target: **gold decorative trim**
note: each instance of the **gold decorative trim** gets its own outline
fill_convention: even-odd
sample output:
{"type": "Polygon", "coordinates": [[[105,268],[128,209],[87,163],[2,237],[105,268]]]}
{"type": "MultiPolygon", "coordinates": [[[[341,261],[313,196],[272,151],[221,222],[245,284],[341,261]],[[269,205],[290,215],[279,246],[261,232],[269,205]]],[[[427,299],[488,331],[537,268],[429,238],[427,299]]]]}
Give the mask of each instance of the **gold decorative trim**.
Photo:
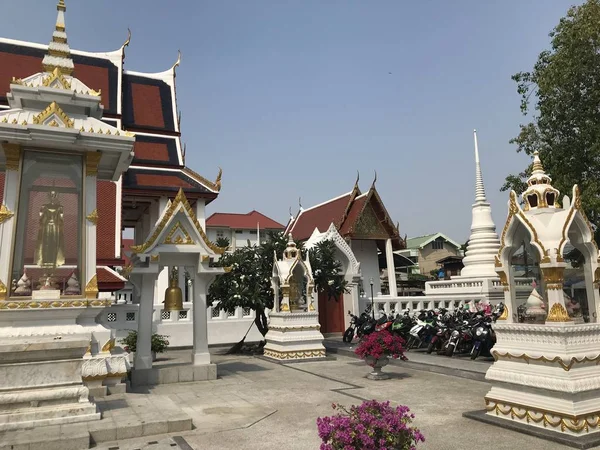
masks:
{"type": "Polygon", "coordinates": [[[544,280],[547,290],[562,290],[563,286],[564,276],[564,267],[546,267],[541,269],[544,280]]]}
{"type": "Polygon", "coordinates": [[[60,107],[56,102],[52,102],[47,108],[33,118],[33,123],[39,125],[44,125],[46,120],[54,115],[60,118],[66,128],[74,128],[74,121],[68,117],[64,111],[60,107]]]}
{"type": "Polygon", "coordinates": [[[77,300],[67,300],[45,301],[8,301],[0,302],[0,310],[44,309],[67,308],[92,307],[106,307],[111,306],[112,303],[110,299],[88,301],[84,299],[79,299],[77,300]]]}
{"type": "Polygon", "coordinates": [[[493,350],[492,355],[496,361],[502,359],[509,360],[513,359],[522,360],[529,364],[529,361],[541,361],[547,363],[556,363],[561,366],[563,370],[568,371],[577,363],[594,362],[598,365],[600,364],[600,354],[593,358],[585,357],[579,359],[574,357],[571,358],[567,364],[561,357],[557,356],[553,358],[548,358],[544,356],[534,357],[524,354],[518,355],[514,355],[507,352],[503,354],[493,350]]]}
{"type": "Polygon", "coordinates": [[[164,244],[183,245],[194,245],[196,244],[187,231],[181,224],[180,222],[177,222],[174,227],[170,230],[163,242],[164,244]],[[173,237],[179,230],[181,233],[174,240],[173,237]]]}
{"type": "Polygon", "coordinates": [[[268,349],[264,349],[264,356],[270,358],[280,360],[303,359],[319,358],[327,356],[325,350],[315,350],[293,351],[279,351],[268,349]]]}
{"type": "Polygon", "coordinates": [[[282,303],[281,308],[281,312],[290,312],[289,305],[286,303],[282,303]]]}
{"type": "Polygon", "coordinates": [[[99,217],[98,214],[97,209],[94,209],[90,214],[86,216],[86,219],[91,223],[94,225],[97,225],[99,217]]]}
{"type": "Polygon", "coordinates": [[[99,291],[98,292],[97,274],[94,274],[93,276],[87,284],[85,288],[85,298],[88,299],[94,299],[96,298],[99,291]]]}
{"type": "Polygon", "coordinates": [[[159,254],[155,254],[150,256],[150,261],[153,262],[159,262],[160,258],[160,256],[159,254]]]}
{"type": "Polygon", "coordinates": [[[214,191],[219,192],[221,187],[221,183],[220,174],[223,174],[221,169],[216,181],[212,182],[207,179],[191,169],[187,167],[183,167],[182,171],[192,178],[196,178],[200,183],[206,185],[210,189],[214,191]]]}
{"type": "Polygon", "coordinates": [[[509,291],[510,289],[506,272],[502,271],[501,270],[498,274],[504,291],[509,291]]]}
{"type": "Polygon", "coordinates": [[[99,163],[102,157],[102,152],[87,152],[86,155],[85,162],[86,176],[97,176],[99,163]]]}
{"type": "Polygon", "coordinates": [[[504,308],[502,313],[498,318],[497,320],[507,320],[509,316],[509,312],[508,307],[507,305],[504,305],[504,308]]]}
{"type": "Polygon", "coordinates": [[[546,319],[547,322],[567,322],[572,321],[563,305],[559,303],[552,304],[552,306],[546,319]]]}
{"type": "Polygon", "coordinates": [[[147,241],[140,245],[130,247],[133,252],[138,253],[144,253],[154,244],[178,208],[182,206],[189,216],[193,224],[204,242],[211,250],[217,254],[223,254],[226,249],[217,246],[208,239],[204,230],[200,224],[182,189],[180,189],[174,200],[169,206],[161,221],[147,241]]]}
{"type": "Polygon", "coordinates": [[[5,155],[6,163],[6,171],[18,171],[20,166],[22,150],[21,146],[19,144],[15,144],[4,143],[2,146],[5,155]]]}
{"type": "Polygon", "coordinates": [[[209,262],[210,260],[210,256],[208,255],[202,255],[201,260],[201,262],[206,263],[204,262],[209,262]]]}
{"type": "Polygon", "coordinates": [[[2,204],[1,206],[0,204],[0,224],[1,224],[7,221],[14,216],[14,213],[7,208],[6,205],[2,204]]]}
{"type": "Polygon", "coordinates": [[[115,338],[111,338],[105,343],[101,350],[101,352],[109,352],[113,349],[115,348],[115,338]]]}
{"type": "Polygon", "coordinates": [[[488,397],[485,397],[486,409],[489,412],[493,412],[497,415],[509,416],[513,420],[516,418],[520,420],[526,420],[527,422],[542,423],[544,427],[560,428],[560,431],[568,430],[575,433],[579,433],[583,431],[589,432],[591,428],[596,429],[600,424],[600,411],[589,413],[583,416],[573,416],[551,411],[503,401],[488,397]]]}
{"type": "MultiPolygon", "coordinates": [[[[0,279],[0,301],[2,301],[6,300],[7,294],[7,288],[5,284],[0,279]]],[[[1,309],[1,305],[0,307],[1,309]]]]}
{"type": "Polygon", "coordinates": [[[71,90],[71,83],[66,79],[58,68],[56,68],[51,72],[52,73],[41,82],[44,87],[49,87],[54,81],[58,81],[61,87],[53,86],[55,88],[71,90]]]}
{"type": "Polygon", "coordinates": [[[123,267],[121,271],[121,274],[124,278],[129,279],[132,271],[134,267],[133,264],[129,263],[129,264],[123,267]]]}
{"type": "Polygon", "coordinates": [[[232,270],[232,266],[226,266],[228,267],[223,267],[224,272],[226,273],[230,273],[232,270]]]}
{"type": "Polygon", "coordinates": [[[315,325],[305,326],[271,326],[270,325],[269,330],[274,330],[283,332],[304,331],[319,331],[321,327],[319,323],[315,325]]]}
{"type": "Polygon", "coordinates": [[[497,255],[497,261],[501,261],[502,252],[506,246],[506,235],[514,217],[517,216],[528,226],[531,231],[533,240],[541,249],[542,256],[547,255],[547,252],[544,246],[540,240],[536,229],[527,218],[523,212],[518,206],[516,193],[511,190],[509,197],[509,212],[503,230],[501,237],[501,245],[497,255]]]}

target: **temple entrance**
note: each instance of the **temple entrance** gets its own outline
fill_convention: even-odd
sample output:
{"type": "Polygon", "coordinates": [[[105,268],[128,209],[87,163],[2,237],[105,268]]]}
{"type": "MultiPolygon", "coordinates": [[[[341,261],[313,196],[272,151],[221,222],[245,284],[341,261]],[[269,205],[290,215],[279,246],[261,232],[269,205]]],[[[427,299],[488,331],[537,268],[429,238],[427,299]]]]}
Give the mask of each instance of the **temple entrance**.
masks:
{"type": "Polygon", "coordinates": [[[319,320],[321,327],[321,333],[334,333],[343,332],[345,328],[344,315],[344,305],[343,294],[337,299],[328,299],[326,293],[319,292],[318,299],[319,320]]]}

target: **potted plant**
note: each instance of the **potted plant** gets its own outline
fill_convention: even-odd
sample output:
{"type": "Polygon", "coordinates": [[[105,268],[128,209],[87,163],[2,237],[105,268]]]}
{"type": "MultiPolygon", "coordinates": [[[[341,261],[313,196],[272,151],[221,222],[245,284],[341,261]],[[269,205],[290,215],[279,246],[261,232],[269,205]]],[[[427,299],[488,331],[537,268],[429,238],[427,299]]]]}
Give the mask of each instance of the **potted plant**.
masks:
{"type": "Polygon", "coordinates": [[[366,377],[375,380],[381,380],[388,379],[389,375],[382,373],[381,369],[388,364],[390,356],[395,359],[400,358],[404,360],[408,359],[404,355],[404,339],[397,335],[389,332],[387,329],[382,331],[370,333],[362,337],[359,344],[355,350],[355,354],[364,359],[369,366],[373,367],[373,371],[366,377]]]}
{"type": "Polygon", "coordinates": [[[413,450],[419,442],[424,442],[425,438],[416,427],[410,427],[414,416],[406,406],[391,407],[389,402],[379,402],[374,400],[364,402],[358,406],[352,405],[349,411],[338,403],[331,406],[341,412],[337,415],[317,419],[318,434],[322,441],[319,450],[413,450]]]}
{"type": "MultiPolygon", "coordinates": [[[[155,361],[157,353],[161,353],[165,351],[169,345],[168,336],[161,335],[154,333],[151,338],[151,344],[152,360],[155,361]]],[[[124,350],[130,353],[130,354],[134,354],[136,350],[137,340],[137,331],[133,330],[130,330],[127,336],[118,342],[124,345],[124,350]]]]}

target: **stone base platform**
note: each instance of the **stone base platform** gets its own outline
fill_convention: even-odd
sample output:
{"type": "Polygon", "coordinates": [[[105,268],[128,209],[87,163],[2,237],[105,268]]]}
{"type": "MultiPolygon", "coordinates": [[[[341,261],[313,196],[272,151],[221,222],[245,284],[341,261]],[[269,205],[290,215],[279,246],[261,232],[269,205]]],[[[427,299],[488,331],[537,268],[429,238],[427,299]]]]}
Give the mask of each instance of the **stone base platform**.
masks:
{"type": "Polygon", "coordinates": [[[192,419],[186,414],[170,399],[166,396],[161,395],[145,396],[137,394],[116,394],[104,399],[97,399],[96,402],[103,418],[99,421],[70,424],[38,427],[24,430],[0,432],[0,450],[78,450],[87,449],[98,444],[126,439],[130,439],[169,433],[188,431],[192,429],[192,419]]]}
{"type": "MultiPolygon", "coordinates": [[[[572,448],[583,449],[591,449],[600,446],[600,433],[594,433],[581,436],[575,436],[539,427],[533,427],[526,424],[494,416],[487,414],[485,410],[464,412],[462,416],[471,419],[488,424],[498,426],[506,429],[564,445],[572,448]]],[[[539,448],[545,448],[541,442],[539,448]]]]}
{"type": "Polygon", "coordinates": [[[131,383],[134,387],[187,382],[217,380],[217,368],[216,364],[195,365],[190,364],[159,365],[150,369],[133,369],[131,372],[131,383]]]}

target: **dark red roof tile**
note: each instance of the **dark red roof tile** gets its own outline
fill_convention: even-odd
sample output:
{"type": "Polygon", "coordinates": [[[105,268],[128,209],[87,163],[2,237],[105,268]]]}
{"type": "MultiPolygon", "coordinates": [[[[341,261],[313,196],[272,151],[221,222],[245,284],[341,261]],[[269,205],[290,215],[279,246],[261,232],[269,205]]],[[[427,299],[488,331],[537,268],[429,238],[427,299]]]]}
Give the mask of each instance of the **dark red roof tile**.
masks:
{"type": "Polygon", "coordinates": [[[146,85],[132,82],[133,108],[134,123],[139,126],[148,126],[158,128],[164,128],[165,123],[162,113],[162,103],[159,86],[146,85]]]}
{"type": "Polygon", "coordinates": [[[116,244],[115,240],[116,236],[116,204],[117,200],[116,187],[115,183],[108,181],[98,181],[97,186],[97,208],[98,212],[97,235],[96,243],[97,247],[97,259],[102,260],[111,260],[116,258],[116,253],[115,248],[116,244]]]}
{"type": "Polygon", "coordinates": [[[284,230],[285,226],[262,214],[255,210],[246,214],[226,213],[213,213],[206,221],[206,227],[225,227],[235,229],[256,229],[258,225],[262,229],[284,230]]]}
{"type": "Polygon", "coordinates": [[[309,238],[317,227],[320,232],[325,232],[333,221],[337,226],[342,219],[347,206],[351,198],[351,193],[348,194],[331,200],[315,207],[307,209],[301,212],[292,225],[290,231],[295,239],[301,240],[305,240],[309,238]]]}

